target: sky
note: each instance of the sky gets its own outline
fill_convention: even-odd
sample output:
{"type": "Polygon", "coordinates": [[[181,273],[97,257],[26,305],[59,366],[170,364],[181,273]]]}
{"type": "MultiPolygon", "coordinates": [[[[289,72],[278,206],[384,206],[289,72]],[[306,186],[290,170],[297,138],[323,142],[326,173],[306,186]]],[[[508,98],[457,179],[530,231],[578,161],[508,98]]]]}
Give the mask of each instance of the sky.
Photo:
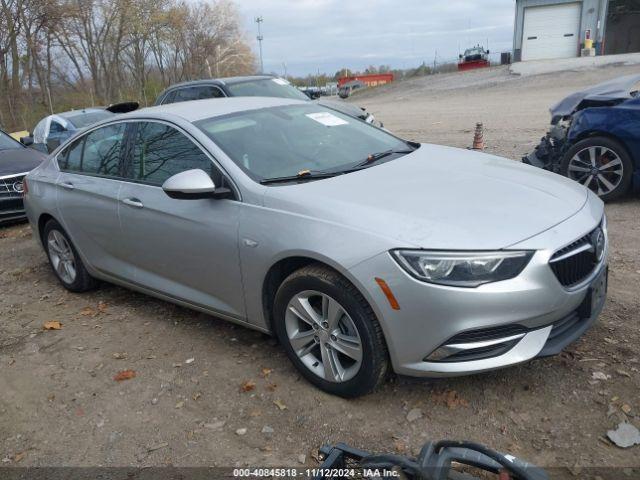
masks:
{"type": "Polygon", "coordinates": [[[515,0],[244,0],[236,0],[250,44],[258,56],[257,27],[254,18],[261,15],[264,20],[262,24],[264,71],[283,75],[286,71],[287,75],[301,76],[323,72],[332,74],[345,67],[355,70],[363,70],[370,65],[389,65],[393,68],[411,68],[419,65],[424,61],[432,65],[436,54],[439,62],[453,61],[467,48],[479,43],[490,49],[492,59],[499,58],[499,51],[511,51],[515,8],[515,0]]]}

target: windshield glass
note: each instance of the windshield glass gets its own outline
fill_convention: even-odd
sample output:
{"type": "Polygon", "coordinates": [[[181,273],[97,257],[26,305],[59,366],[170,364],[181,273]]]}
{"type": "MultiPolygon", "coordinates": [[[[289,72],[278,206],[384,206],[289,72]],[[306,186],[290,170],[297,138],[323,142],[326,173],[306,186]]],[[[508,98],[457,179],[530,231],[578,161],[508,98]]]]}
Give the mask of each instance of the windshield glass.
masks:
{"type": "MultiPolygon", "coordinates": [[[[210,138],[239,166],[256,181],[296,175],[305,170],[328,172],[337,172],[355,167],[367,159],[368,155],[390,150],[406,150],[410,148],[405,142],[382,130],[343,114],[314,104],[298,104],[247,111],[203,120],[194,123],[210,138]]],[[[385,160],[394,157],[388,155],[385,160]]]]}
{"type": "Polygon", "coordinates": [[[77,129],[84,128],[92,124],[108,118],[115,114],[105,110],[97,110],[99,111],[81,112],[76,113],[78,114],[73,114],[65,115],[64,118],[71,122],[77,129]]]}
{"type": "Polygon", "coordinates": [[[19,143],[12,138],[8,135],[0,131],[0,150],[14,149],[18,149],[22,148],[22,144],[19,143]]]}
{"type": "Polygon", "coordinates": [[[227,89],[231,92],[232,96],[255,96],[274,97],[304,100],[309,100],[309,97],[285,80],[278,78],[268,78],[266,79],[260,79],[228,84],[227,89]]]}

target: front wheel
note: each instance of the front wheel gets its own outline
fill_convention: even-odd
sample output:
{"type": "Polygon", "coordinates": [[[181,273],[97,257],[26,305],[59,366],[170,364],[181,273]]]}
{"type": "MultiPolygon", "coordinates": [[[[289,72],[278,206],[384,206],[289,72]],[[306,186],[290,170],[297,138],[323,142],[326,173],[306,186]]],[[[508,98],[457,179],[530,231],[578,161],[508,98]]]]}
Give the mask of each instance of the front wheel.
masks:
{"type": "Polygon", "coordinates": [[[289,358],[306,379],[323,390],[344,397],[356,397],[370,392],[384,380],[388,369],[388,355],[381,328],[371,308],[359,291],[348,281],[335,271],[320,265],[310,265],[295,272],[285,279],[277,292],[274,304],[274,329],[289,358]]]}
{"type": "Polygon", "coordinates": [[[626,193],[631,183],[632,178],[633,164],[626,150],[618,141],[605,137],[591,137],[575,143],[566,153],[561,164],[561,173],[589,188],[604,201],[612,200],[620,197],[626,193]]]}

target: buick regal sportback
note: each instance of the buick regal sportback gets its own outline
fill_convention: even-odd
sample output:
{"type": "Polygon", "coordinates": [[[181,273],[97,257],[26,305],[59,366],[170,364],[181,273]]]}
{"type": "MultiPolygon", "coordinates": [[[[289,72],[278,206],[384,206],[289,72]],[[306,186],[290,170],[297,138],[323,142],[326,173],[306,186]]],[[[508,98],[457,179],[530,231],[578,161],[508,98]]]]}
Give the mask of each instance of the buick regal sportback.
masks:
{"type": "Polygon", "coordinates": [[[607,282],[607,228],[601,200],[588,189],[562,176],[487,154],[405,141],[383,130],[313,103],[288,99],[255,97],[192,101],[154,107],[121,115],[93,126],[68,140],[26,178],[25,202],[29,219],[61,284],[75,293],[90,290],[101,279],[276,335],[294,365],[312,383],[329,392],[347,397],[361,395],[381,384],[388,370],[412,376],[450,376],[486,371],[557,353],[591,327],[603,307],[607,282]]]}

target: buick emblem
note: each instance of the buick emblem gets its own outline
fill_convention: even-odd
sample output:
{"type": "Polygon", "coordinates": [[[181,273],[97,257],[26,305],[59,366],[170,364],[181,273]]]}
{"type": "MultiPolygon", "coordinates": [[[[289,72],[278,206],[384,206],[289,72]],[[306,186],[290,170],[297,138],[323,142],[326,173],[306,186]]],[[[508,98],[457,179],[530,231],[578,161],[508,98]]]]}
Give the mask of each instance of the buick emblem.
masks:
{"type": "Polygon", "coordinates": [[[595,256],[597,261],[601,261],[604,254],[605,244],[605,237],[603,232],[601,228],[599,228],[592,234],[591,241],[592,245],[595,256]]]}
{"type": "Polygon", "coordinates": [[[22,181],[18,181],[13,184],[13,190],[17,193],[23,193],[24,191],[24,186],[22,181]]]}

